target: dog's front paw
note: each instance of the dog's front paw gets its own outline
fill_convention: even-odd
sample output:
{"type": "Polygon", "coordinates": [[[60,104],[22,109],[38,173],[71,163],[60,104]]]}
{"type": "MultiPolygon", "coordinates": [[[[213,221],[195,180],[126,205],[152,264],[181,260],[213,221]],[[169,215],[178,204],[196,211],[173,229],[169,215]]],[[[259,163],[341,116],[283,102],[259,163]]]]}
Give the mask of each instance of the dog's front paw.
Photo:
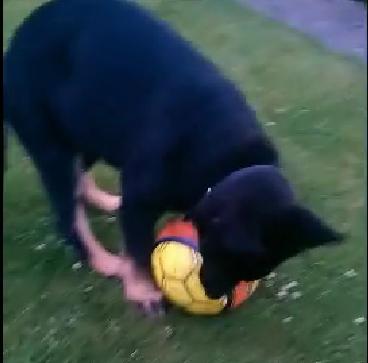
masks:
{"type": "Polygon", "coordinates": [[[89,259],[89,263],[93,270],[107,277],[118,276],[122,265],[123,261],[120,256],[112,254],[105,250],[101,250],[96,252],[91,255],[89,259]]]}
{"type": "Polygon", "coordinates": [[[154,316],[159,316],[164,314],[165,310],[165,305],[163,300],[163,296],[160,290],[156,288],[151,279],[134,267],[131,264],[129,269],[126,268],[121,275],[121,279],[123,284],[123,291],[125,299],[135,305],[139,311],[144,313],[145,315],[154,316]]]}
{"type": "Polygon", "coordinates": [[[130,278],[124,280],[124,294],[126,299],[131,302],[142,312],[147,315],[152,316],[159,316],[164,314],[164,310],[163,297],[161,291],[155,288],[153,284],[150,280],[142,278],[138,279],[128,279],[130,278]]]}

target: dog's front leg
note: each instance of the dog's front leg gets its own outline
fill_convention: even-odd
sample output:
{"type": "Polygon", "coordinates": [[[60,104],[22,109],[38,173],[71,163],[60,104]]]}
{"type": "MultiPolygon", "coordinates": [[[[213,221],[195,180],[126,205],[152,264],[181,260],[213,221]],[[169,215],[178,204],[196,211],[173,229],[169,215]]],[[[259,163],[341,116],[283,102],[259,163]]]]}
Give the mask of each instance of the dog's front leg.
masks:
{"type": "Polygon", "coordinates": [[[78,203],[76,209],[76,217],[75,228],[87,252],[89,264],[95,271],[100,273],[105,276],[115,276],[119,275],[123,262],[122,258],[107,251],[99,242],[93,234],[89,226],[84,206],[82,203],[78,203]]]}
{"type": "Polygon", "coordinates": [[[132,205],[126,202],[121,209],[121,222],[125,237],[126,247],[126,253],[123,257],[125,263],[121,267],[121,276],[126,299],[138,305],[145,313],[152,314],[157,314],[162,312],[162,294],[155,286],[151,277],[150,268],[150,257],[154,243],[154,226],[160,215],[159,211],[149,205],[136,203],[132,205]]]}
{"type": "Polygon", "coordinates": [[[108,213],[112,213],[118,210],[121,204],[121,196],[111,194],[99,188],[96,184],[91,174],[85,171],[81,177],[80,185],[83,197],[88,203],[101,210],[108,213]]]}

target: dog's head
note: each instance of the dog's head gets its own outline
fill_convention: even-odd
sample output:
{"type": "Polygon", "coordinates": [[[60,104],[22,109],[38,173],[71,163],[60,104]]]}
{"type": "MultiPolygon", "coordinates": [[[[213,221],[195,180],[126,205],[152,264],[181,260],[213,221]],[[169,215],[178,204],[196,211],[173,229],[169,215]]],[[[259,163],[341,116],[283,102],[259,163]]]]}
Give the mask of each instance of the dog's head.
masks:
{"type": "Polygon", "coordinates": [[[234,285],[240,280],[253,280],[261,278],[270,273],[273,269],[284,261],[308,249],[329,244],[342,240],[342,235],[336,232],[321,221],[315,214],[298,204],[287,181],[281,174],[278,168],[271,166],[253,166],[233,173],[216,186],[206,195],[202,199],[190,214],[199,231],[201,243],[200,247],[204,262],[201,272],[201,278],[207,292],[210,297],[216,298],[231,290],[234,285]]]}

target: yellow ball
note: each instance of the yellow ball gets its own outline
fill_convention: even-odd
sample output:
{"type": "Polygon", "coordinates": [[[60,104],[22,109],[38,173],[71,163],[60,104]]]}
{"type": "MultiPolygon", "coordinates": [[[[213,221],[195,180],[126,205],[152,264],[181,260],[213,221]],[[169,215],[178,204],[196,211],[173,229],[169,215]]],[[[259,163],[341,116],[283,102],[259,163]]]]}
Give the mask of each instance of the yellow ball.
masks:
{"type": "Polygon", "coordinates": [[[156,284],[160,288],[167,299],[174,304],[182,308],[189,313],[200,315],[214,315],[220,313],[227,305],[227,297],[225,296],[219,299],[211,299],[206,295],[199,276],[202,260],[201,255],[190,247],[179,242],[173,241],[161,242],[154,250],[151,256],[153,274],[156,284]]]}

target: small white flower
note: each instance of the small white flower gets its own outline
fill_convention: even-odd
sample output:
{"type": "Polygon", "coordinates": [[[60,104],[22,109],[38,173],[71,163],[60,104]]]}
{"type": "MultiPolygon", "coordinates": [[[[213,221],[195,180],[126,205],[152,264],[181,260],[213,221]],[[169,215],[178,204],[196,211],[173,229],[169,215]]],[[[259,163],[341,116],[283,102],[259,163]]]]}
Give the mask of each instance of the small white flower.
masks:
{"type": "Polygon", "coordinates": [[[294,293],[293,291],[291,295],[292,299],[293,299],[295,300],[300,298],[302,295],[303,294],[299,291],[294,291],[294,293]]]}
{"type": "Polygon", "coordinates": [[[82,268],[82,263],[79,261],[77,262],[72,265],[72,269],[74,270],[78,270],[82,268]]]}
{"type": "Polygon", "coordinates": [[[138,353],[138,349],[135,349],[130,355],[131,358],[134,358],[138,353]]]}
{"type": "Polygon", "coordinates": [[[73,326],[77,319],[74,317],[70,317],[67,322],[68,327],[69,326],[73,326]]]}
{"type": "Polygon", "coordinates": [[[287,290],[289,290],[298,286],[299,285],[297,281],[292,281],[282,287],[282,289],[287,290]]]}
{"type": "Polygon", "coordinates": [[[116,218],[117,220],[116,216],[110,216],[106,218],[106,220],[108,223],[112,223],[116,222],[116,218]]]}
{"type": "Polygon", "coordinates": [[[268,275],[267,275],[265,279],[268,280],[275,278],[277,274],[274,272],[272,272],[268,275]]]}
{"type": "Polygon", "coordinates": [[[329,293],[332,291],[328,289],[323,291],[322,291],[320,295],[320,297],[322,297],[329,294],[329,293]]]}
{"type": "Polygon", "coordinates": [[[278,290],[277,296],[278,298],[282,298],[287,296],[288,295],[288,291],[283,289],[282,288],[279,292],[278,290]]]}
{"type": "Polygon", "coordinates": [[[359,317],[355,319],[354,318],[354,323],[358,325],[365,323],[366,320],[365,317],[361,316],[363,317],[359,317]]]}
{"type": "Polygon", "coordinates": [[[311,110],[306,108],[302,108],[297,112],[300,113],[307,113],[311,111],[311,110]]]}
{"type": "Polygon", "coordinates": [[[290,316],[285,318],[281,321],[284,323],[289,323],[294,319],[292,318],[294,317],[290,316]]]}
{"type": "Polygon", "coordinates": [[[43,293],[40,297],[41,300],[45,300],[47,298],[48,294],[47,293],[43,293]]]}
{"type": "Polygon", "coordinates": [[[289,109],[281,107],[280,108],[276,108],[274,111],[275,113],[280,114],[284,113],[289,109]]]}
{"type": "Polygon", "coordinates": [[[346,277],[353,278],[351,277],[355,277],[359,274],[353,269],[351,269],[347,271],[343,274],[346,277]]]}
{"type": "Polygon", "coordinates": [[[164,330],[165,332],[166,337],[168,337],[168,338],[172,336],[173,334],[173,330],[171,326],[165,326],[164,330]]]}

